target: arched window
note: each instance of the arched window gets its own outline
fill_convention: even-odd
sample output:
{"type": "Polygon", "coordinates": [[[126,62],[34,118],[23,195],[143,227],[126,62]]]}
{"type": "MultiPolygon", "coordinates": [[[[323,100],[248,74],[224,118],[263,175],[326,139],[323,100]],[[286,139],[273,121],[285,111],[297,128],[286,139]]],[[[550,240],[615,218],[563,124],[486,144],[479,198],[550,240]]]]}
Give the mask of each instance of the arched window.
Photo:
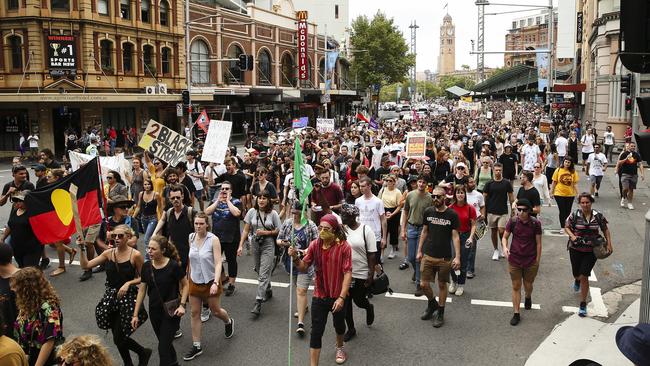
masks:
{"type": "Polygon", "coordinates": [[[160,25],[164,26],[168,26],[169,24],[169,4],[166,0],[162,0],[160,3],[160,25]]]}
{"type": "Polygon", "coordinates": [[[160,25],[168,26],[169,24],[169,4],[166,0],[162,0],[160,3],[160,25]]]}
{"type": "Polygon", "coordinates": [[[130,0],[120,0],[120,14],[122,19],[126,19],[127,20],[131,18],[130,12],[131,10],[130,4],[130,0]]]}
{"type": "Polygon", "coordinates": [[[282,56],[281,67],[281,86],[294,86],[295,72],[293,63],[293,59],[290,54],[286,53],[282,56]]]}
{"type": "Polygon", "coordinates": [[[109,0],[98,0],[97,3],[97,10],[98,14],[103,15],[109,15],[109,6],[108,4],[109,0]]]}
{"type": "Polygon", "coordinates": [[[210,84],[210,62],[196,62],[198,60],[207,60],[209,57],[209,50],[207,44],[201,40],[196,40],[191,44],[190,51],[190,59],[195,62],[191,63],[191,80],[192,84],[210,84]]]}
{"type": "Polygon", "coordinates": [[[170,75],[171,73],[171,51],[168,47],[163,47],[161,53],[161,58],[162,74],[165,75],[170,75]]]}
{"type": "Polygon", "coordinates": [[[69,0],[51,0],[51,6],[52,10],[63,10],[67,11],[70,9],[69,4],[69,0]]]}
{"type": "Polygon", "coordinates": [[[19,8],[19,1],[17,0],[7,0],[7,9],[10,10],[15,10],[19,8]]]}
{"type": "Polygon", "coordinates": [[[325,67],[325,63],[324,58],[320,60],[319,65],[319,71],[318,69],[319,78],[318,76],[319,83],[324,83],[325,67]]]}
{"type": "MultiPolygon", "coordinates": [[[[228,69],[224,73],[224,80],[227,84],[234,83],[241,83],[244,79],[244,72],[240,70],[239,66],[237,61],[230,61],[228,69]]],[[[228,50],[226,58],[233,59],[238,59],[239,55],[243,54],[243,50],[239,46],[232,44],[228,50]]]]}
{"type": "Polygon", "coordinates": [[[112,52],[112,42],[107,39],[100,41],[100,64],[102,68],[106,71],[113,71],[112,52]]]}
{"type": "Polygon", "coordinates": [[[141,0],[141,21],[147,23],[151,22],[150,21],[150,0],[141,0]]]}
{"type": "Polygon", "coordinates": [[[9,41],[11,56],[12,68],[16,70],[22,70],[23,66],[23,58],[22,41],[20,37],[16,36],[11,36],[8,41],[9,41]]]}
{"type": "Polygon", "coordinates": [[[124,43],[122,47],[122,64],[123,72],[126,73],[132,73],[133,71],[133,44],[129,43],[124,43]]]}
{"type": "Polygon", "coordinates": [[[272,72],[271,57],[267,50],[263,50],[259,55],[258,73],[259,85],[272,85],[272,72]]]}
{"type": "Polygon", "coordinates": [[[144,64],[143,68],[145,75],[152,75],[150,74],[156,75],[156,71],[153,53],[154,53],[154,51],[153,46],[149,45],[145,45],[143,48],[143,64],[144,64]]]}

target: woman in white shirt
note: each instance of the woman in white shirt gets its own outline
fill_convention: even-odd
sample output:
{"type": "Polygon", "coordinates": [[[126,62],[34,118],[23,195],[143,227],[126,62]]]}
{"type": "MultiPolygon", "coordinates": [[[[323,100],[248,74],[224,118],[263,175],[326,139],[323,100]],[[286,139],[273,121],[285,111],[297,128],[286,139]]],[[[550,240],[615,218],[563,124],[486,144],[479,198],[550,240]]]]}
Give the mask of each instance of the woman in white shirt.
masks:
{"type": "Polygon", "coordinates": [[[546,204],[549,208],[551,206],[551,202],[548,181],[546,175],[542,173],[542,164],[538,162],[534,164],[533,178],[532,182],[534,187],[536,188],[540,195],[541,201],[542,199],[542,204],[546,204]]]}

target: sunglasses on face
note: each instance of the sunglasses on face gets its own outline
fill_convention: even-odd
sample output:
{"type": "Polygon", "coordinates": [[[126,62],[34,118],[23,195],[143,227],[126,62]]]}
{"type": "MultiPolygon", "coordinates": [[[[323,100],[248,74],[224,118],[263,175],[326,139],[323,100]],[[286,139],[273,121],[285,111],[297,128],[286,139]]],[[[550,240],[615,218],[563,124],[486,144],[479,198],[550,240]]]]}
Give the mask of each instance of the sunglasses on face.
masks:
{"type": "Polygon", "coordinates": [[[120,239],[126,236],[126,234],[122,233],[114,233],[116,234],[112,234],[111,237],[113,239],[120,239]]]}
{"type": "Polygon", "coordinates": [[[111,176],[107,176],[107,179],[110,180],[114,179],[115,178],[111,176]]]}
{"type": "Polygon", "coordinates": [[[173,197],[169,197],[169,199],[173,201],[177,200],[181,200],[181,197],[175,196],[173,197]]]}
{"type": "Polygon", "coordinates": [[[517,211],[520,212],[528,212],[528,208],[517,208],[517,211]]]}
{"type": "Polygon", "coordinates": [[[231,189],[228,187],[225,187],[221,188],[221,191],[228,191],[231,189]]]}

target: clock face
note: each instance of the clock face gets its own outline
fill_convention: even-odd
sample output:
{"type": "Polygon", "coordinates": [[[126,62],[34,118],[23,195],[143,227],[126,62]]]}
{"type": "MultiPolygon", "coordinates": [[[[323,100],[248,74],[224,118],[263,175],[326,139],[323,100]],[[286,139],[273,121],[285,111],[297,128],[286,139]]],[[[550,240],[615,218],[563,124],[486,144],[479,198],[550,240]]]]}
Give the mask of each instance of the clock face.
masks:
{"type": "Polygon", "coordinates": [[[453,29],[449,28],[447,31],[447,33],[449,36],[453,35],[453,29]]]}

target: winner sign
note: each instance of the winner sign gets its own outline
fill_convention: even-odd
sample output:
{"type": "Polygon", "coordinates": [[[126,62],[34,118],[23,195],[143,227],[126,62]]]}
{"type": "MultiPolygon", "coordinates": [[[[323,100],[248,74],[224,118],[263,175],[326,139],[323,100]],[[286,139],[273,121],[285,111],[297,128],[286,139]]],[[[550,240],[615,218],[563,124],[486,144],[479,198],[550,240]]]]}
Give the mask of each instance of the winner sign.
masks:
{"type": "Polygon", "coordinates": [[[307,18],[308,14],[307,11],[297,11],[298,24],[298,66],[299,80],[309,80],[308,59],[308,27],[307,18]]]}

